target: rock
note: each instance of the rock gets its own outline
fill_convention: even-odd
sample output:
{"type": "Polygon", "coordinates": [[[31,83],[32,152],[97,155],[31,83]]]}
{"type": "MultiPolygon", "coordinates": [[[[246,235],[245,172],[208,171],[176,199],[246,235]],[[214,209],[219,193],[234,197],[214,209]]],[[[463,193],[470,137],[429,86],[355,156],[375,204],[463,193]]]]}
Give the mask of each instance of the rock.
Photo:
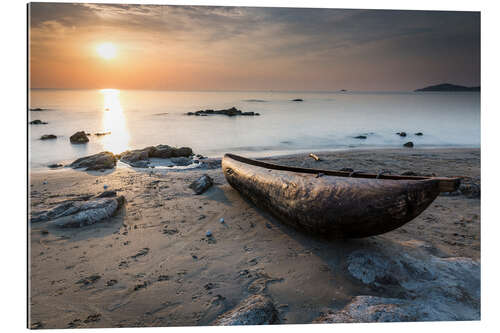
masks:
{"type": "Polygon", "coordinates": [[[113,153],[105,151],[100,153],[80,158],[71,163],[69,166],[74,169],[79,168],[86,168],[86,170],[92,170],[111,169],[115,167],[117,160],[116,156],[113,153]]]}
{"type": "Polygon", "coordinates": [[[419,136],[423,136],[423,133],[422,132],[418,132],[413,135],[419,136]]]}
{"type": "Polygon", "coordinates": [[[395,134],[399,135],[401,137],[406,137],[407,136],[406,132],[399,132],[395,134]]]}
{"type": "Polygon", "coordinates": [[[81,284],[85,286],[92,284],[99,280],[101,277],[100,275],[96,274],[89,276],[81,279],[74,284],[81,284]]]}
{"type": "Polygon", "coordinates": [[[353,138],[357,139],[367,139],[367,136],[363,135],[360,135],[353,138]]]}
{"type": "Polygon", "coordinates": [[[191,158],[183,157],[175,157],[170,159],[170,161],[176,166],[187,166],[193,163],[193,161],[191,158]]]}
{"type": "Polygon", "coordinates": [[[49,124],[46,122],[44,122],[38,119],[36,120],[30,121],[29,124],[36,125],[45,124],[49,124]]]}
{"type": "Polygon", "coordinates": [[[209,176],[205,174],[201,177],[189,185],[189,188],[193,189],[196,194],[198,195],[203,193],[209,188],[213,185],[213,179],[209,176]]]}
{"type": "Polygon", "coordinates": [[[251,112],[243,112],[235,107],[229,108],[231,109],[214,110],[208,109],[210,110],[201,110],[194,112],[188,112],[187,115],[204,116],[213,115],[217,115],[238,116],[256,116],[260,115],[259,113],[251,112]]]}
{"type": "Polygon", "coordinates": [[[42,135],[40,139],[42,140],[46,140],[55,139],[57,138],[57,136],[52,134],[45,134],[47,135],[42,135]]]}
{"type": "Polygon", "coordinates": [[[365,296],[357,297],[341,311],[329,314],[326,322],[400,321],[472,320],[478,320],[480,316],[480,263],[469,258],[453,257],[443,258],[432,255],[432,248],[422,242],[416,241],[376,244],[369,248],[356,250],[347,255],[347,269],[350,275],[371,289],[381,293],[389,298],[365,296]]]}
{"type": "Polygon", "coordinates": [[[213,324],[221,326],[244,325],[263,325],[279,323],[279,321],[276,308],[271,300],[268,296],[257,294],[249,297],[243,301],[233,309],[219,316],[213,324]]]}
{"type": "Polygon", "coordinates": [[[54,169],[54,168],[58,168],[63,167],[63,164],[52,164],[48,165],[48,167],[54,169]]]}
{"type": "Polygon", "coordinates": [[[70,137],[70,142],[76,144],[82,144],[88,142],[89,140],[86,133],[84,131],[80,131],[75,133],[70,137]]]}
{"type": "Polygon", "coordinates": [[[96,223],[109,218],[114,215],[119,208],[123,205],[125,200],[123,196],[113,198],[97,198],[84,201],[72,201],[63,203],[47,211],[42,212],[36,216],[31,218],[31,223],[48,221],[52,221],[55,226],[62,228],[76,228],[96,223]]]}
{"type": "Polygon", "coordinates": [[[148,168],[150,162],[147,160],[138,160],[140,161],[130,162],[129,165],[136,168],[148,168]]]}
{"type": "Polygon", "coordinates": [[[31,108],[28,110],[33,111],[46,111],[47,109],[36,107],[38,108],[31,108]]]}
{"type": "Polygon", "coordinates": [[[109,131],[107,132],[99,132],[94,134],[94,135],[99,136],[111,135],[110,134],[112,133],[109,131]]]}
{"type": "Polygon", "coordinates": [[[141,160],[145,160],[149,159],[151,153],[155,148],[151,146],[141,149],[135,150],[122,152],[122,153],[118,155],[118,156],[122,162],[129,163],[136,162],[141,160]]]}
{"type": "Polygon", "coordinates": [[[194,154],[193,153],[191,148],[187,147],[185,147],[177,148],[166,145],[158,145],[152,150],[151,151],[149,157],[165,158],[180,157],[189,157],[194,154]]]}
{"type": "Polygon", "coordinates": [[[296,99],[291,100],[294,102],[303,102],[304,100],[300,98],[296,98],[296,99]]]}
{"type": "Polygon", "coordinates": [[[410,142],[406,142],[405,144],[403,144],[404,147],[413,148],[414,146],[413,142],[409,141],[410,142]]]}
{"type": "Polygon", "coordinates": [[[206,237],[212,237],[212,233],[209,229],[206,233],[206,237]]]}
{"type": "Polygon", "coordinates": [[[469,198],[480,198],[481,193],[481,189],[479,184],[475,183],[462,183],[459,187],[459,192],[465,196],[469,198]]]}
{"type": "Polygon", "coordinates": [[[96,198],[103,198],[116,197],[117,193],[117,192],[113,190],[108,190],[110,191],[105,191],[95,197],[96,198]]]}

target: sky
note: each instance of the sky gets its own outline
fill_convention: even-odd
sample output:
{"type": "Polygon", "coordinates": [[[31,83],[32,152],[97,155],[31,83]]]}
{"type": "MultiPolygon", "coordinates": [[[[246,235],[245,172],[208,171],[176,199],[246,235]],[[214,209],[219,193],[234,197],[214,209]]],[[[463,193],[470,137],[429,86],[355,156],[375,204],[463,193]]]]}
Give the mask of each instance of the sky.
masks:
{"type": "Polygon", "coordinates": [[[187,6],[48,3],[32,3],[29,8],[30,88],[45,88],[199,90],[258,90],[333,91],[342,89],[362,91],[406,91],[444,82],[470,86],[480,85],[480,12],[410,11],[283,8],[222,7],[187,6]]]}

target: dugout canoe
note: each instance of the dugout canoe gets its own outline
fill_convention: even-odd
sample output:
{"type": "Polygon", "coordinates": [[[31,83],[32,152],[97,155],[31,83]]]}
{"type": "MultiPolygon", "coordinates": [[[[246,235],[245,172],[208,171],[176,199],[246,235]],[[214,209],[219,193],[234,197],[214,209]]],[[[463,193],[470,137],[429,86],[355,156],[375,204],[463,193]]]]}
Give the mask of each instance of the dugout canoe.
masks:
{"type": "Polygon", "coordinates": [[[250,159],[232,154],[226,154],[222,160],[222,169],[228,183],[242,195],[258,206],[268,211],[284,223],[309,233],[331,238],[360,238],[384,233],[395,229],[412,220],[425,210],[441,192],[451,192],[456,190],[460,184],[460,178],[401,176],[382,174],[377,175],[373,174],[323,170],[283,166],[250,159]]]}

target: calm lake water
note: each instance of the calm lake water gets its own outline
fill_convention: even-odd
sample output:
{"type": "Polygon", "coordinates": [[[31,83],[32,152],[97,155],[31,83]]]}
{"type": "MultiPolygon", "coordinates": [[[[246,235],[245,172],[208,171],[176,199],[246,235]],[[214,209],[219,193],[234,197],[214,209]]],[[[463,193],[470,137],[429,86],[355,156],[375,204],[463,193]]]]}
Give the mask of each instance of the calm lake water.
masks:
{"type": "Polygon", "coordinates": [[[463,93],[427,92],[423,93],[401,92],[390,93],[346,92],[315,93],[309,92],[193,92],[114,90],[64,90],[32,89],[30,95],[30,106],[50,109],[46,111],[29,111],[29,120],[40,119],[48,125],[29,125],[29,142],[30,164],[32,169],[41,169],[52,163],[70,162],[77,158],[106,150],[116,153],[157,144],[192,147],[195,152],[210,157],[221,157],[226,151],[255,157],[298,152],[377,147],[401,147],[406,141],[413,141],[416,147],[480,147],[480,94],[471,92],[463,93]],[[259,112],[260,116],[227,117],[222,115],[202,117],[186,116],[186,112],[208,109],[228,108],[234,106],[241,110],[259,112]],[[69,144],[69,136],[81,130],[91,133],[112,131],[110,135],[98,137],[92,134],[89,143],[82,145],[69,144]],[[58,138],[53,140],[40,141],[42,134],[56,134],[58,138]],[[403,130],[409,135],[405,138],[398,137],[395,133],[403,130]],[[367,135],[367,140],[354,139],[359,135],[367,135]],[[303,98],[304,102],[291,102],[295,98],[303,98]],[[414,136],[415,132],[423,132],[424,136],[414,136]]]}

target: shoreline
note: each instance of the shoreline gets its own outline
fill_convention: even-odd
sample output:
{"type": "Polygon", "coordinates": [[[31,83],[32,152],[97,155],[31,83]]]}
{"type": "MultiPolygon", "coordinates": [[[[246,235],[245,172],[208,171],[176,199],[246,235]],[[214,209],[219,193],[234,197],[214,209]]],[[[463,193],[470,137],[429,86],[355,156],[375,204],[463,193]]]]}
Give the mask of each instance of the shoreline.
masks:
{"type": "MultiPolygon", "coordinates": [[[[31,223],[29,229],[31,326],[49,328],[88,327],[183,326],[213,325],[222,317],[253,296],[266,297],[280,324],[321,322],[350,321],[355,314],[348,312],[348,305],[362,302],[368,311],[380,301],[393,316],[391,321],[452,320],[478,320],[480,316],[479,304],[480,230],[480,198],[463,194],[441,195],[418,217],[400,228],[385,234],[361,239],[330,241],[309,236],[287,226],[241,197],[226,181],[220,169],[220,160],[209,158],[207,167],[178,171],[150,169],[117,168],[104,172],[74,170],[30,172],[29,211],[44,211],[61,203],[112,190],[125,197],[125,205],[109,220],[80,228],[58,229],[49,222],[31,223]],[[207,192],[196,196],[188,185],[204,173],[213,178],[214,184],[207,192]],[[399,317],[390,310],[404,305],[409,317],[399,317]],[[371,274],[379,277],[375,282],[360,278],[371,274]],[[419,307],[435,309],[430,314],[419,307]],[[389,263],[379,268],[376,263],[389,263]],[[213,236],[205,237],[209,229],[213,236]],[[410,285],[418,285],[414,291],[410,285]]],[[[464,176],[464,183],[480,187],[480,149],[399,149],[315,152],[323,160],[316,162],[305,153],[263,158],[274,163],[335,170],[345,167],[374,172],[385,168],[399,174],[406,171],[443,176],[464,176]]],[[[361,321],[378,321],[367,312],[361,321]]]]}

